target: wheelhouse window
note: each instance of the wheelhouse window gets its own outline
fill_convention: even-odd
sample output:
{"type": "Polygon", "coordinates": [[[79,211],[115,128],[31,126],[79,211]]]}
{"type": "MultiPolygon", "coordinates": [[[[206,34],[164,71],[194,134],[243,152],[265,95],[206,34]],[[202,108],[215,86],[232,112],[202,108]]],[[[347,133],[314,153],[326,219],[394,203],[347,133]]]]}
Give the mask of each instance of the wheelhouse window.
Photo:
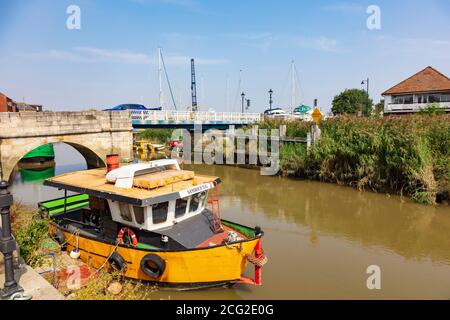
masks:
{"type": "Polygon", "coordinates": [[[168,212],[169,202],[165,202],[161,203],[155,204],[152,207],[152,218],[153,224],[157,224],[165,222],[167,219],[168,212]]]}
{"type": "Polygon", "coordinates": [[[129,205],[124,203],[119,203],[120,214],[121,218],[125,221],[132,222],[132,214],[129,205]]]}
{"type": "Polygon", "coordinates": [[[199,193],[198,193],[192,196],[189,207],[189,211],[191,212],[195,212],[197,211],[199,207],[203,206],[204,202],[206,198],[206,191],[203,192],[199,193]]]}
{"type": "Polygon", "coordinates": [[[145,220],[144,209],[143,207],[133,206],[133,210],[135,218],[135,221],[139,224],[144,224],[145,220]]]}
{"type": "Polygon", "coordinates": [[[175,205],[175,218],[179,218],[183,216],[186,212],[188,200],[188,198],[183,198],[181,199],[177,199],[175,205]]]}

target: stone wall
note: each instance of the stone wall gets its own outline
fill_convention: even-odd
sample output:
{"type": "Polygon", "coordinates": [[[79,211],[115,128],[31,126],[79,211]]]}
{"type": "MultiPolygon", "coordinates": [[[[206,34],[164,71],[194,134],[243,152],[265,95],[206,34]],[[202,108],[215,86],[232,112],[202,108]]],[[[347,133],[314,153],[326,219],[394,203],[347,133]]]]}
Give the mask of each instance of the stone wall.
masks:
{"type": "Polygon", "coordinates": [[[21,158],[30,151],[44,144],[62,142],[70,144],[84,156],[89,167],[103,166],[107,154],[116,153],[123,159],[128,159],[132,157],[132,134],[131,115],[129,111],[106,112],[100,111],[90,111],[88,112],[53,112],[31,113],[0,113],[0,155],[2,179],[8,179],[13,169],[21,158]]]}

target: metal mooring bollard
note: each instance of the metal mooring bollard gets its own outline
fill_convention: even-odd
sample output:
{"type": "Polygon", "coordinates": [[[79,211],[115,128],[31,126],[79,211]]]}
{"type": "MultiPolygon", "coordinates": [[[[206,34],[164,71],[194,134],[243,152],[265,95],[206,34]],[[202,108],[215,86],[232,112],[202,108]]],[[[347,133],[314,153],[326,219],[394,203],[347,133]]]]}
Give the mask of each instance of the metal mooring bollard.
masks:
{"type": "Polygon", "coordinates": [[[16,242],[13,238],[11,232],[10,211],[10,207],[13,202],[13,197],[7,189],[9,185],[7,181],[0,181],[0,209],[2,225],[0,243],[0,252],[2,252],[4,256],[5,274],[5,279],[4,288],[0,290],[0,299],[10,299],[13,297],[17,297],[17,294],[23,292],[23,287],[22,289],[14,279],[13,252],[16,247],[16,242]]]}

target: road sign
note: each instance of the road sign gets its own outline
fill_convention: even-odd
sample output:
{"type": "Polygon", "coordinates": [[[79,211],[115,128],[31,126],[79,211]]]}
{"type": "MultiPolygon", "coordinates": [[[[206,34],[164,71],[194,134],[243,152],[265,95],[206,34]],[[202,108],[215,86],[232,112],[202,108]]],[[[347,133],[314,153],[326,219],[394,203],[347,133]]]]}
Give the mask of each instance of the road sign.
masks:
{"type": "Polygon", "coordinates": [[[317,123],[321,120],[322,116],[322,115],[319,109],[316,107],[311,115],[312,118],[315,123],[317,123]]]}

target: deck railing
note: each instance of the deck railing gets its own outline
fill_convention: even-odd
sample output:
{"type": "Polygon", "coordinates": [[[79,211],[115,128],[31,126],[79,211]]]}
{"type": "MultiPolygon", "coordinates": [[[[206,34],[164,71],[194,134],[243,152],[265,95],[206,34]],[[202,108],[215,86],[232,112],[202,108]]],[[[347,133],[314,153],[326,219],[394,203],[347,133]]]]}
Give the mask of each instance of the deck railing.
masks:
{"type": "Polygon", "coordinates": [[[144,110],[140,111],[131,111],[132,120],[149,121],[184,121],[207,122],[212,122],[219,121],[229,123],[257,123],[262,121],[262,115],[258,113],[249,113],[227,112],[209,112],[169,111],[163,111],[144,110]]]}

